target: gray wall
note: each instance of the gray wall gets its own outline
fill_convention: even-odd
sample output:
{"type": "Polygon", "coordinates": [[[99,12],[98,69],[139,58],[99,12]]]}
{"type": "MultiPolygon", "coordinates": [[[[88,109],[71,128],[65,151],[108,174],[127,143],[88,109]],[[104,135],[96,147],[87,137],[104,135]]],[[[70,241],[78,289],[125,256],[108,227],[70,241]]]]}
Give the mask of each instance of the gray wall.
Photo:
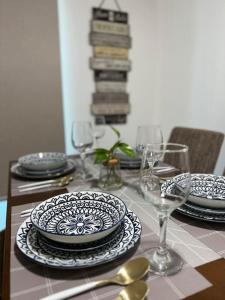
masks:
{"type": "Polygon", "coordinates": [[[64,151],[64,142],[62,108],[61,84],[60,79],[59,44],[58,35],[57,0],[0,0],[0,152],[1,156],[0,161],[0,195],[6,195],[7,190],[8,164],[10,160],[16,159],[23,154],[41,151],[64,151]]]}

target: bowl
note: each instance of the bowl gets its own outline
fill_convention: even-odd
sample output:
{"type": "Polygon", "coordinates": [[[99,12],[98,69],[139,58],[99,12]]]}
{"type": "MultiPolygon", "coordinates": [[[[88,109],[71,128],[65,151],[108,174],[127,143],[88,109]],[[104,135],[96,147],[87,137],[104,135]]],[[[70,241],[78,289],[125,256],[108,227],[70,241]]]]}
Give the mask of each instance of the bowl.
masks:
{"type": "Polygon", "coordinates": [[[62,194],[48,199],[38,205],[31,213],[31,221],[41,234],[50,239],[58,242],[67,243],[84,243],[96,241],[105,237],[111,233],[120,225],[124,218],[126,213],[126,206],[122,200],[112,194],[92,191],[80,191],[78,192],[62,194]]]}
{"type": "MultiPolygon", "coordinates": [[[[193,203],[204,207],[217,208],[225,208],[225,176],[218,176],[210,174],[191,174],[191,184],[190,193],[187,200],[193,203]]],[[[173,187],[174,181],[182,187],[182,181],[185,175],[181,174],[168,181],[161,186],[163,190],[167,189],[168,190],[173,187]]]]}
{"type": "Polygon", "coordinates": [[[34,153],[23,156],[18,159],[19,164],[25,169],[33,171],[41,171],[52,170],[60,168],[66,165],[67,161],[67,156],[65,153],[55,152],[40,152],[38,153],[34,153]]]}
{"type": "Polygon", "coordinates": [[[199,205],[207,207],[220,208],[225,208],[225,177],[223,176],[219,176],[208,174],[192,174],[191,177],[191,191],[188,199],[189,201],[199,205]]]}

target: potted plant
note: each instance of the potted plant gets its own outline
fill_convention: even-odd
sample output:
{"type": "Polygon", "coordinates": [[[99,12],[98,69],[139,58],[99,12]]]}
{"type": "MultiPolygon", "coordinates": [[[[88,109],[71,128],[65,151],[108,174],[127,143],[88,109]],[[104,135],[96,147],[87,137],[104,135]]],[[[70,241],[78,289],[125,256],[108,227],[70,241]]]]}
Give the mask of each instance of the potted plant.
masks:
{"type": "Polygon", "coordinates": [[[99,187],[104,190],[112,190],[120,188],[122,185],[122,180],[120,174],[120,164],[119,159],[116,154],[116,152],[120,151],[126,155],[130,157],[135,157],[135,153],[133,149],[127,144],[121,141],[120,138],[120,132],[116,129],[114,127],[110,127],[115,134],[117,138],[116,142],[114,143],[110,149],[100,148],[96,148],[95,151],[95,163],[97,164],[101,164],[100,174],[98,184],[99,187]]]}

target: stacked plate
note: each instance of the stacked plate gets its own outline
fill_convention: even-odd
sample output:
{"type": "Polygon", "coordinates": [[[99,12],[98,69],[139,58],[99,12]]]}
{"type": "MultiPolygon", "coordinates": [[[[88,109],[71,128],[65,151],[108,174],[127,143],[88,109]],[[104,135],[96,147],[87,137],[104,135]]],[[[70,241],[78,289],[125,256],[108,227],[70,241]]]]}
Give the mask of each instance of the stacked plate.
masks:
{"type": "Polygon", "coordinates": [[[120,167],[124,169],[139,169],[141,165],[141,158],[137,156],[133,158],[129,157],[124,154],[120,152],[119,152],[115,155],[119,158],[120,162],[120,167]]]}
{"type": "MultiPolygon", "coordinates": [[[[225,223],[225,177],[207,174],[191,174],[191,188],[189,196],[187,202],[177,209],[177,211],[188,216],[202,220],[209,221],[225,223]]],[[[172,180],[168,181],[162,185],[162,189],[166,190],[171,189],[175,182],[176,183],[182,186],[182,182],[185,175],[178,175],[172,180]]]]}
{"type": "Polygon", "coordinates": [[[13,174],[24,178],[33,179],[44,179],[58,177],[67,174],[75,170],[75,164],[73,160],[67,158],[67,156],[65,153],[57,152],[40,152],[38,153],[34,153],[23,156],[18,159],[18,163],[12,166],[11,171],[13,174]]]}
{"type": "MultiPolygon", "coordinates": [[[[120,162],[120,167],[123,169],[140,169],[141,165],[141,158],[136,155],[134,158],[129,157],[124,154],[120,152],[119,152],[115,155],[119,158],[120,162]]],[[[153,172],[157,174],[166,173],[174,169],[175,168],[171,166],[162,162],[158,162],[157,165],[156,167],[155,165],[153,172]]],[[[147,165],[146,166],[147,168],[147,165]]]]}
{"type": "Polygon", "coordinates": [[[141,233],[141,226],[138,217],[131,211],[127,209],[123,201],[117,197],[111,194],[99,192],[85,191],[63,194],[48,199],[40,204],[32,211],[31,215],[20,227],[17,233],[16,242],[19,249],[29,258],[37,262],[51,267],[68,268],[78,268],[89,267],[102,264],[113,260],[124,254],[138,243],[141,233]]]}

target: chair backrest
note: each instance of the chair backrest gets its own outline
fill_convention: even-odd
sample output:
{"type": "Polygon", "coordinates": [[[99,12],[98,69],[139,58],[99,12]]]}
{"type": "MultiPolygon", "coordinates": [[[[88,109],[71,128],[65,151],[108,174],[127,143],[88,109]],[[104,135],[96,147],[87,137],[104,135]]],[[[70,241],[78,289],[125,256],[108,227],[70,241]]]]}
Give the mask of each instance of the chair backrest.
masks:
{"type": "Polygon", "coordinates": [[[224,138],[224,134],[222,133],[208,130],[191,128],[179,127],[175,127],[172,131],[170,136],[168,142],[184,144],[189,146],[190,160],[190,167],[191,173],[213,173],[220,151],[224,138]]]}

